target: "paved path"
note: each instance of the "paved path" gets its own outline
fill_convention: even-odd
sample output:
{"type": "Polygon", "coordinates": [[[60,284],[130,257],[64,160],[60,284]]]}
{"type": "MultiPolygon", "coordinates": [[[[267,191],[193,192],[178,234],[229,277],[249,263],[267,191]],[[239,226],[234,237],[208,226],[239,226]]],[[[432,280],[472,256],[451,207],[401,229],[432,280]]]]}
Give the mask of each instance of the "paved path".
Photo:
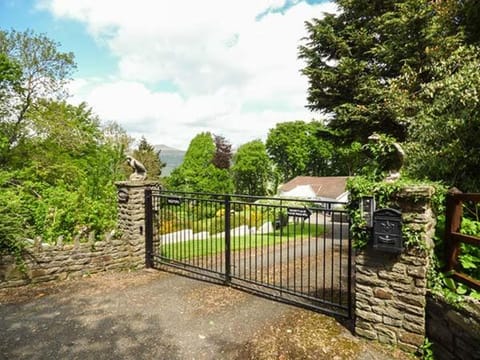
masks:
{"type": "MultiPolygon", "coordinates": [[[[279,358],[286,359],[301,358],[286,350],[286,354],[264,355],[256,348],[259,340],[272,339],[279,334],[290,335],[297,331],[293,319],[312,316],[328,322],[329,326],[315,325],[318,330],[323,327],[336,330],[335,341],[345,341],[356,349],[351,358],[342,355],[341,359],[389,359],[376,350],[368,350],[343,327],[330,318],[225,287],[166,273],[144,270],[137,272],[97,275],[84,279],[68,281],[54,285],[5,290],[0,290],[0,359],[197,359],[256,359],[279,358]],[[280,325],[276,325],[282,319],[288,328],[285,332],[280,325]]],[[[325,357],[313,357],[329,359],[333,358],[331,353],[325,353],[325,357]]],[[[271,348],[282,349],[280,345],[273,344],[271,348]]],[[[321,340],[330,343],[331,338],[321,340]]]]}

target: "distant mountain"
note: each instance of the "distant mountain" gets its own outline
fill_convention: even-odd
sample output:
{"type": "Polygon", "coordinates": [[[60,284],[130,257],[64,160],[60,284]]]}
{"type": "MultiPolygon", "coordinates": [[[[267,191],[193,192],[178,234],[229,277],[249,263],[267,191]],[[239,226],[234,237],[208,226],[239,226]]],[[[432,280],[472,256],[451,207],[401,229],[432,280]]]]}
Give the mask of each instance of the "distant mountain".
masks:
{"type": "Polygon", "coordinates": [[[162,176],[169,176],[172,171],[177,167],[182,164],[185,155],[185,151],[179,150],[162,144],[160,145],[153,145],[157,151],[160,150],[160,157],[161,161],[167,163],[166,167],[162,169],[162,176]]]}

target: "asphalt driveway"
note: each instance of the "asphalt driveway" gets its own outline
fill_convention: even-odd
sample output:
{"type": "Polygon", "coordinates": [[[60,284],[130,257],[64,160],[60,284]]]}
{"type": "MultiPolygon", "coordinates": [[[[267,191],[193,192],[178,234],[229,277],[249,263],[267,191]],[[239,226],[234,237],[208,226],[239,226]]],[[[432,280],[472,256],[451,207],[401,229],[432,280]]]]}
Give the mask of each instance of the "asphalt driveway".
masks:
{"type": "Polygon", "coordinates": [[[108,273],[52,284],[0,290],[0,359],[304,359],[409,359],[405,354],[357,339],[343,326],[333,318],[268,300],[229,288],[163,272],[142,270],[132,272],[108,273]]]}

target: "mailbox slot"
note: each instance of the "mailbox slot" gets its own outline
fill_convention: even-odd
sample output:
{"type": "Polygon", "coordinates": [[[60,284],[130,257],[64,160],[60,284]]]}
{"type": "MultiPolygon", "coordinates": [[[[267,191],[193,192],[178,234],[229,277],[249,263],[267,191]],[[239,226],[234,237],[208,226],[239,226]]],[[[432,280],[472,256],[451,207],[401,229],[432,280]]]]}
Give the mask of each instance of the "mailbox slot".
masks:
{"type": "Polygon", "coordinates": [[[388,209],[381,209],[374,212],[373,217],[373,248],[376,250],[393,253],[401,253],[403,250],[402,223],[401,212],[394,209],[386,208],[388,209]]]}
{"type": "Polygon", "coordinates": [[[373,214],[375,210],[375,198],[372,196],[365,196],[367,197],[362,197],[360,203],[360,208],[361,216],[365,221],[366,227],[368,228],[372,228],[373,226],[373,214]]]}

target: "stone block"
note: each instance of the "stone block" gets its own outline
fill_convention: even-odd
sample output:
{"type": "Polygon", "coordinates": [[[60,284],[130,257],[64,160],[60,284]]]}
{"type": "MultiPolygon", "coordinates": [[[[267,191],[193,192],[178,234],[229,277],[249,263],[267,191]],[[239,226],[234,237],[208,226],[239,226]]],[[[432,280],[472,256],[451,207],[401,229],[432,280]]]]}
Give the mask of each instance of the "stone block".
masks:
{"type": "Polygon", "coordinates": [[[384,306],[385,304],[385,300],[378,299],[373,296],[362,294],[357,293],[356,296],[356,303],[360,303],[367,304],[371,306],[384,306]]]}
{"type": "Polygon", "coordinates": [[[46,275],[46,273],[45,269],[41,268],[34,268],[28,272],[28,276],[33,279],[34,278],[41,277],[45,275],[46,275]]]}
{"type": "Polygon", "coordinates": [[[365,311],[358,309],[356,309],[356,316],[366,321],[376,323],[382,323],[382,316],[374,313],[372,312],[365,311]]]}
{"type": "Polygon", "coordinates": [[[389,307],[384,305],[380,306],[372,306],[372,312],[379,315],[383,315],[388,313],[388,311],[389,307]]]}
{"type": "Polygon", "coordinates": [[[60,278],[59,274],[54,274],[52,275],[45,275],[32,278],[31,282],[34,283],[48,282],[52,281],[61,280],[61,276],[60,278]]]}
{"type": "Polygon", "coordinates": [[[424,316],[424,308],[422,307],[420,308],[412,305],[406,304],[400,301],[394,301],[393,300],[392,305],[395,309],[415,315],[424,316]]]}
{"type": "Polygon", "coordinates": [[[394,290],[399,293],[410,294],[420,294],[425,292],[425,290],[424,289],[420,289],[414,286],[414,283],[409,284],[394,282],[390,282],[392,283],[389,283],[390,288],[394,290]]]}
{"type": "Polygon", "coordinates": [[[398,294],[397,299],[407,304],[414,305],[412,306],[420,307],[424,308],[426,305],[426,301],[425,296],[420,295],[408,294],[406,295],[399,295],[398,294]]]}
{"type": "Polygon", "coordinates": [[[70,273],[80,271],[84,269],[85,268],[84,264],[78,264],[76,265],[72,265],[68,267],[68,272],[70,273]]]}
{"type": "Polygon", "coordinates": [[[105,270],[109,271],[110,270],[115,270],[124,269],[128,267],[128,264],[120,263],[114,263],[107,265],[105,268],[105,270]]]}
{"type": "Polygon", "coordinates": [[[22,279],[20,280],[15,280],[0,282],[0,289],[5,288],[15,287],[27,285],[32,281],[29,279],[22,279]]]}
{"type": "Polygon", "coordinates": [[[400,262],[396,263],[392,266],[392,272],[397,273],[403,275],[405,275],[407,270],[407,266],[403,263],[400,262]]]}
{"type": "Polygon", "coordinates": [[[355,330],[355,334],[358,336],[368,339],[373,340],[377,340],[378,338],[377,334],[375,331],[362,329],[363,328],[356,328],[355,330]]]}
{"type": "Polygon", "coordinates": [[[100,265],[104,263],[106,263],[112,260],[112,256],[108,255],[101,255],[103,256],[98,256],[92,259],[92,264],[95,264],[100,265]]]}
{"type": "Polygon", "coordinates": [[[360,274],[368,276],[372,276],[377,277],[377,272],[368,267],[360,265],[357,265],[355,270],[357,274],[360,274]]]}
{"type": "Polygon", "coordinates": [[[53,274],[62,272],[62,268],[60,267],[50,267],[46,269],[45,270],[45,274],[53,274]]]}
{"type": "Polygon", "coordinates": [[[384,344],[395,345],[397,344],[397,340],[387,336],[384,334],[379,334],[381,333],[377,334],[378,338],[377,339],[378,342],[384,344]]]}
{"type": "Polygon", "coordinates": [[[4,274],[4,278],[8,281],[15,281],[20,280],[25,278],[27,276],[14,264],[10,264],[12,265],[7,266],[4,274]]]}
{"type": "Polygon", "coordinates": [[[117,251],[115,252],[111,252],[111,254],[112,258],[116,259],[120,259],[129,257],[129,252],[127,251],[117,251]]]}
{"type": "Polygon", "coordinates": [[[355,287],[357,294],[364,294],[367,296],[373,296],[373,288],[370,286],[364,285],[359,282],[357,278],[357,280],[355,286],[355,287]]]}
{"type": "Polygon", "coordinates": [[[356,327],[357,328],[362,328],[360,329],[375,331],[374,326],[376,326],[376,324],[373,324],[369,322],[366,322],[362,320],[361,320],[357,322],[356,327]]]}
{"type": "Polygon", "coordinates": [[[387,311],[384,314],[384,315],[394,319],[400,320],[404,319],[404,318],[406,314],[390,306],[390,302],[386,308],[387,311]]]}
{"type": "Polygon", "coordinates": [[[368,268],[375,269],[381,269],[385,268],[385,261],[377,255],[369,256],[371,255],[366,255],[365,252],[369,250],[362,250],[361,254],[356,256],[355,261],[356,265],[362,265],[368,268]]]}
{"type": "Polygon", "coordinates": [[[424,278],[416,278],[415,281],[415,286],[418,288],[426,288],[427,284],[427,280],[424,278]]]}
{"type": "MultiPolygon", "coordinates": [[[[418,351],[419,347],[414,345],[409,344],[400,342],[397,343],[398,348],[405,352],[414,353],[418,351]]],[[[435,360],[437,360],[436,357],[435,360]]]]}
{"type": "Polygon", "coordinates": [[[404,316],[405,320],[411,323],[421,326],[425,326],[425,319],[423,316],[419,316],[410,314],[405,314],[404,316]]]}
{"type": "Polygon", "coordinates": [[[421,335],[425,335],[425,327],[424,325],[420,325],[412,322],[406,321],[404,321],[403,326],[404,329],[412,333],[420,334],[421,335]]]}
{"type": "Polygon", "coordinates": [[[396,344],[397,342],[397,336],[396,332],[392,329],[385,326],[377,326],[376,329],[378,336],[378,338],[379,342],[391,344],[396,344]]]}
{"type": "Polygon", "coordinates": [[[424,266],[428,264],[428,259],[426,258],[426,254],[421,253],[423,254],[416,254],[408,255],[404,254],[401,256],[401,260],[404,264],[408,265],[419,266],[424,266]]]}
{"type": "Polygon", "coordinates": [[[376,288],[372,290],[375,297],[380,299],[389,300],[393,298],[393,294],[392,293],[389,289],[380,288],[376,288]]]}
{"type": "Polygon", "coordinates": [[[372,307],[369,304],[362,302],[357,301],[355,306],[356,306],[357,309],[369,312],[372,311],[372,307]]]}
{"type": "Polygon", "coordinates": [[[393,318],[386,315],[384,315],[383,318],[383,323],[386,325],[392,326],[394,327],[401,328],[403,324],[403,321],[399,319],[393,318]]]}
{"type": "Polygon", "coordinates": [[[72,255],[72,260],[76,263],[74,264],[84,265],[90,262],[91,254],[87,254],[81,253],[83,254],[72,255]]]}
{"type": "Polygon", "coordinates": [[[426,337],[422,335],[409,332],[404,332],[399,335],[399,340],[403,343],[419,347],[424,343],[425,338],[426,337]]]}
{"type": "Polygon", "coordinates": [[[408,275],[417,278],[423,279],[426,277],[427,271],[426,267],[424,266],[410,266],[412,267],[408,267],[407,272],[408,275]]]}
{"type": "Polygon", "coordinates": [[[392,282],[396,282],[406,284],[411,284],[413,280],[412,279],[412,278],[404,274],[402,274],[387,270],[380,270],[378,273],[378,277],[381,279],[387,280],[392,282]]]}
{"type": "Polygon", "coordinates": [[[359,284],[376,287],[387,287],[387,282],[384,280],[371,276],[366,276],[361,274],[357,274],[356,280],[357,284],[359,284]]]}

